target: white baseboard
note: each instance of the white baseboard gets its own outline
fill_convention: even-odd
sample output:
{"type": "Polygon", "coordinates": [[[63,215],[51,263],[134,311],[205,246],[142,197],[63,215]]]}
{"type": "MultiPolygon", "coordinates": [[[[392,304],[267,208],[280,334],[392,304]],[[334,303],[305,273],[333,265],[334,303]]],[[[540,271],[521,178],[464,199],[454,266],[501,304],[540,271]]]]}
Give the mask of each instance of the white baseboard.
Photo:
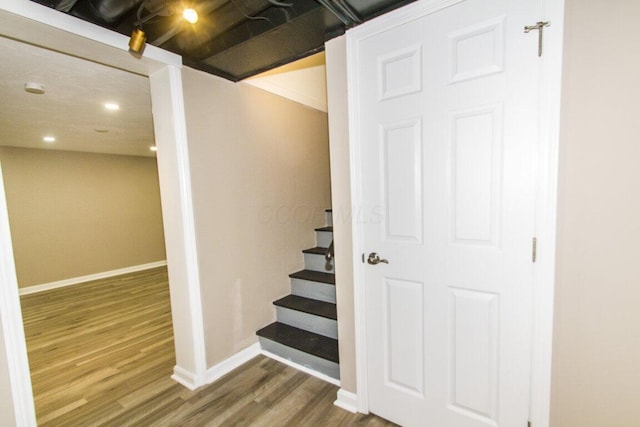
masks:
{"type": "Polygon", "coordinates": [[[197,388],[195,375],[180,367],[176,365],[174,368],[174,373],[171,377],[172,379],[192,391],[197,388]]]}
{"type": "Polygon", "coordinates": [[[339,389],[337,393],[337,398],[334,405],[353,413],[358,413],[357,406],[357,395],[353,393],[347,391],[343,389],[339,389]]]}
{"type": "Polygon", "coordinates": [[[192,391],[202,386],[210,384],[260,354],[260,348],[259,343],[256,343],[222,361],[209,369],[208,368],[205,375],[204,384],[198,384],[196,375],[178,366],[174,366],[174,373],[170,378],[192,391]]]}
{"type": "Polygon", "coordinates": [[[67,279],[18,289],[20,295],[26,295],[36,293],[68,286],[95,280],[102,279],[135,272],[151,269],[167,265],[167,260],[155,262],[139,265],[113,270],[89,275],[67,279]]]}
{"type": "MultiPolygon", "coordinates": [[[[274,354],[267,351],[261,350],[260,343],[255,343],[212,367],[207,369],[205,381],[205,385],[213,382],[257,356],[261,354],[308,374],[337,386],[340,386],[340,381],[274,354]]],[[[174,366],[174,373],[171,378],[190,390],[194,390],[198,388],[195,375],[178,366],[174,366]]],[[[340,389],[338,395],[340,401],[340,393],[342,392],[346,395],[341,401],[349,403],[351,398],[355,402],[355,395],[340,389]]],[[[335,403],[336,405],[352,412],[355,412],[348,403],[341,404],[335,403]]]]}
{"type": "Polygon", "coordinates": [[[279,362],[287,365],[310,375],[337,386],[340,386],[340,381],[336,379],[324,374],[311,369],[307,367],[291,361],[282,357],[267,351],[263,350],[260,352],[265,356],[273,359],[279,362]]]}
{"type": "Polygon", "coordinates": [[[259,343],[255,343],[208,369],[206,373],[206,383],[208,384],[212,383],[223,376],[260,354],[260,347],[259,343]]]}

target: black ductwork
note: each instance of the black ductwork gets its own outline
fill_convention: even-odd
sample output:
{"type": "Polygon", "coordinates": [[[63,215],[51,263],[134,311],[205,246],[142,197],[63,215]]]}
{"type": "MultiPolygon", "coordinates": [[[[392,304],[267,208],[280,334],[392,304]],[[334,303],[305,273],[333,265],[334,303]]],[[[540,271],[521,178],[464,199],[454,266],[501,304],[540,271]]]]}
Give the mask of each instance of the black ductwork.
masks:
{"type": "Polygon", "coordinates": [[[78,0],[70,11],[72,15],[91,22],[104,26],[110,26],[118,23],[128,14],[136,11],[142,0],[78,0]]]}
{"type": "Polygon", "coordinates": [[[53,7],[57,10],[65,12],[69,12],[73,7],[77,1],[78,0],[58,0],[53,2],[53,7]]]}
{"type": "Polygon", "coordinates": [[[179,0],[31,0],[129,36],[134,27],[141,23],[147,36],[148,43],[181,55],[185,64],[234,81],[240,80],[278,66],[323,50],[326,41],[342,34],[348,29],[381,14],[410,3],[416,0],[192,0],[190,5],[198,11],[200,18],[197,24],[192,25],[182,21],[175,15],[183,2],[179,0]]]}
{"type": "Polygon", "coordinates": [[[356,25],[362,22],[362,20],[344,1],[338,0],[317,0],[320,4],[326,8],[337,17],[348,28],[356,25]]]}

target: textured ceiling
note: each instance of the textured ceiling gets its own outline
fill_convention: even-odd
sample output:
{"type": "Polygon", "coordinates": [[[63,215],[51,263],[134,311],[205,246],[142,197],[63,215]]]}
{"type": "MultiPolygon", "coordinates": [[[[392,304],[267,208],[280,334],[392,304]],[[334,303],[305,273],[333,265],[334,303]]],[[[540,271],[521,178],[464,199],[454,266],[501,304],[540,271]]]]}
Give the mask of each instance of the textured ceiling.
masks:
{"type": "Polygon", "coordinates": [[[155,156],[148,148],[154,144],[154,137],[149,82],[145,77],[81,59],[0,37],[0,117],[0,145],[9,146],[141,156],[155,156]],[[25,82],[36,82],[44,85],[45,93],[41,95],[27,93],[24,89],[25,82]],[[107,111],[104,107],[104,102],[117,102],[120,106],[120,111],[107,111]],[[53,135],[57,139],[55,143],[45,143],[42,138],[46,135],[53,135]],[[109,131],[105,133],[96,132],[96,129],[109,131]]]}

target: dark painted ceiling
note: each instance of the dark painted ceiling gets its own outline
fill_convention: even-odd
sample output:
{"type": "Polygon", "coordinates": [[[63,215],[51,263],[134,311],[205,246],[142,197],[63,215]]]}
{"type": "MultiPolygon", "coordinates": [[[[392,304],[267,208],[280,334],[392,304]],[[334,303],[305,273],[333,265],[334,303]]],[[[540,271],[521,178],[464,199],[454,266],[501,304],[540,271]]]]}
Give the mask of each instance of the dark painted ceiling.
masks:
{"type": "Polygon", "coordinates": [[[181,18],[181,10],[187,0],[32,0],[36,2],[129,36],[136,25],[141,25],[146,34],[148,43],[182,55],[184,64],[234,81],[243,79],[323,50],[325,41],[343,34],[345,30],[386,12],[410,3],[415,0],[193,0],[188,4],[199,12],[199,21],[192,25],[181,18]]]}

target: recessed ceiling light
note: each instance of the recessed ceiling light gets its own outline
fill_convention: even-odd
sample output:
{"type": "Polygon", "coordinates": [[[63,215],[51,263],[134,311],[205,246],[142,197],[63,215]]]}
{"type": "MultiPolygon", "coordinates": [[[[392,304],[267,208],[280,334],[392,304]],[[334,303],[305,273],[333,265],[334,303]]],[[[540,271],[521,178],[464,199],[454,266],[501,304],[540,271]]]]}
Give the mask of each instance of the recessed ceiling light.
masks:
{"type": "Polygon", "coordinates": [[[52,143],[56,141],[56,138],[52,136],[44,136],[43,139],[43,141],[48,143],[52,143]]]}
{"type": "Polygon", "coordinates": [[[33,82],[26,82],[24,86],[24,90],[29,93],[36,94],[44,94],[45,92],[44,87],[42,84],[33,82]]]}
{"type": "Polygon", "coordinates": [[[149,149],[154,152],[157,152],[157,147],[155,146],[151,146],[149,149]]]}
{"type": "Polygon", "coordinates": [[[110,102],[109,103],[105,103],[104,106],[107,110],[114,111],[119,110],[120,107],[119,104],[110,102]]]}

